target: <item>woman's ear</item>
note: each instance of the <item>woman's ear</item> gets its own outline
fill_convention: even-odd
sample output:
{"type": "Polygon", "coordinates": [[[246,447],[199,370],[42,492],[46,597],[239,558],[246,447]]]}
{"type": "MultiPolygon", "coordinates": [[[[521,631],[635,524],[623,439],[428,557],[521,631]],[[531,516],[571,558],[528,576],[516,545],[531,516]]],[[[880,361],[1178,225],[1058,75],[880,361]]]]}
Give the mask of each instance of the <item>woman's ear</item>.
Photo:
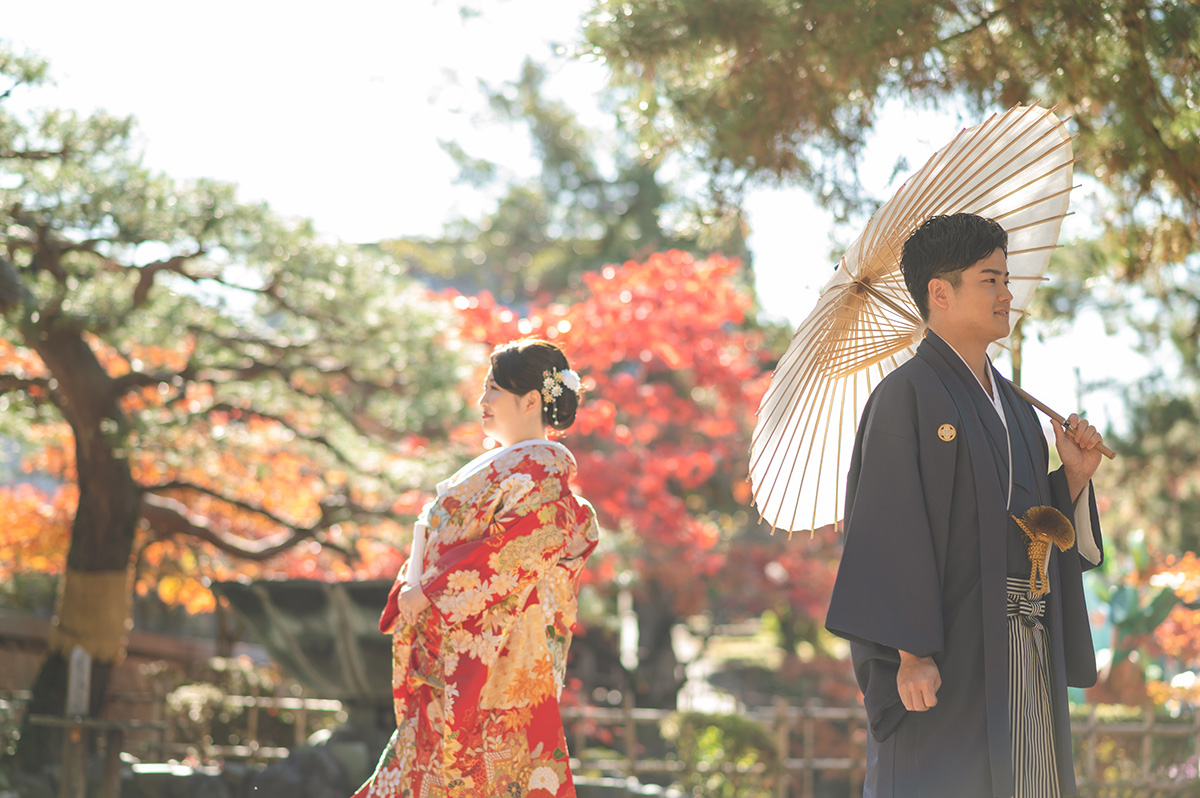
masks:
{"type": "Polygon", "coordinates": [[[521,407],[524,412],[531,412],[536,410],[540,413],[541,396],[539,390],[533,390],[526,393],[522,398],[521,403],[521,407]]]}

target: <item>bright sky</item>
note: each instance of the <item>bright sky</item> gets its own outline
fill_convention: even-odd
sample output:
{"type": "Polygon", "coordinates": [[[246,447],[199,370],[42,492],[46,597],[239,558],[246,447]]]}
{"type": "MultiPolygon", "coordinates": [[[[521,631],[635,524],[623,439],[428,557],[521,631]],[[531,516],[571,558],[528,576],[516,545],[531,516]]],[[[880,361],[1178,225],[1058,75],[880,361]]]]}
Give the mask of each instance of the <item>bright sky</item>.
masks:
{"type": "MultiPolygon", "coordinates": [[[[148,165],[178,178],[211,177],[239,184],[243,199],[264,200],[283,214],[312,218],[320,231],[357,243],[401,236],[436,234],[447,219],[486,210],[490,198],[451,184],[456,172],[438,140],[457,140],[473,155],[503,162],[516,174],[529,175],[536,169],[524,132],[481,123],[477,79],[494,84],[514,79],[525,56],[548,62],[553,43],[574,44],[588,0],[474,0],[486,15],[463,21],[454,0],[430,3],[347,0],[337,4],[270,0],[215,0],[202,4],[138,0],[41,0],[35,3],[4,3],[2,37],[49,59],[58,87],[39,93],[36,104],[137,116],[148,165]]],[[[760,297],[768,315],[798,323],[812,307],[832,267],[829,219],[801,191],[763,190],[750,195],[747,206],[760,297]]],[[[1066,414],[1075,406],[1075,364],[1087,380],[1110,374],[1112,349],[1078,343],[1097,340],[1099,319],[1081,319],[1074,336],[1049,346],[1029,345],[1026,354],[1026,388],[1066,414]]],[[[898,154],[905,153],[913,172],[962,127],[981,122],[893,109],[868,152],[868,172],[879,175],[878,193],[897,187],[884,185],[898,154]]],[[[595,106],[606,75],[597,63],[555,61],[551,92],[572,102],[585,122],[604,128],[614,123],[595,106]]],[[[1098,395],[1089,413],[1097,420],[1116,408],[1115,400],[1098,395]]]]}

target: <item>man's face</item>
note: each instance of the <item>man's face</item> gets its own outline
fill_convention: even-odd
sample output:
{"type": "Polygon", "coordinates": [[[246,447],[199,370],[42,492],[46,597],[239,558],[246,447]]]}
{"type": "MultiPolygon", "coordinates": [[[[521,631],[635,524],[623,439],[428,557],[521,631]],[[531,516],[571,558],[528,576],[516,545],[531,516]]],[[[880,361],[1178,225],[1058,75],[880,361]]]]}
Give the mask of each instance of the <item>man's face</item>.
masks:
{"type": "Polygon", "coordinates": [[[950,325],[959,335],[986,344],[1005,337],[1010,333],[1010,306],[1013,296],[1008,287],[1009,279],[1005,252],[997,247],[990,255],[961,272],[958,287],[944,281],[948,287],[946,306],[940,309],[943,324],[950,325]]]}

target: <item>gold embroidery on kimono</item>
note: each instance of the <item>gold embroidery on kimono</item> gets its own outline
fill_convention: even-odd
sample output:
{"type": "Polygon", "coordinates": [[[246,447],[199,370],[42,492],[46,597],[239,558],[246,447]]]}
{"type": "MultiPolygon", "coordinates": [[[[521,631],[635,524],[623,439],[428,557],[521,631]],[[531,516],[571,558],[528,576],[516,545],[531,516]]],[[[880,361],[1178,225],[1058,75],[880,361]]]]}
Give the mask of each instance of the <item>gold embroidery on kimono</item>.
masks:
{"type": "Polygon", "coordinates": [[[354,798],[492,798],[565,798],[575,794],[558,702],[577,608],[579,573],[599,538],[593,509],[568,489],[575,461],[560,444],[543,441],[516,445],[469,465],[439,487],[439,496],[425,512],[428,538],[420,566],[420,585],[431,605],[414,626],[396,622],[395,599],[404,578],[398,578],[380,627],[393,635],[393,694],[397,729],[372,776],[354,798]]]}

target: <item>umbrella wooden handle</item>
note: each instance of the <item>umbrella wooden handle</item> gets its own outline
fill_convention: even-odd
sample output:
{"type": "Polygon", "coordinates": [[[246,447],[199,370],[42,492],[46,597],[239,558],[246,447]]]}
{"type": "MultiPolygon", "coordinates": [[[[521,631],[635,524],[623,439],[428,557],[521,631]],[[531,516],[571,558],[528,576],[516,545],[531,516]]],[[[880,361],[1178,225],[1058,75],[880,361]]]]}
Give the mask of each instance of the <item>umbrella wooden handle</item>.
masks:
{"type": "MultiPolygon", "coordinates": [[[[1008,382],[1021,397],[1040,410],[1060,425],[1066,427],[1066,419],[1045,404],[1028,393],[1014,383],[1008,382]]],[[[1115,453],[1101,442],[1096,448],[1105,456],[1111,460],[1115,458],[1115,453]]]]}

